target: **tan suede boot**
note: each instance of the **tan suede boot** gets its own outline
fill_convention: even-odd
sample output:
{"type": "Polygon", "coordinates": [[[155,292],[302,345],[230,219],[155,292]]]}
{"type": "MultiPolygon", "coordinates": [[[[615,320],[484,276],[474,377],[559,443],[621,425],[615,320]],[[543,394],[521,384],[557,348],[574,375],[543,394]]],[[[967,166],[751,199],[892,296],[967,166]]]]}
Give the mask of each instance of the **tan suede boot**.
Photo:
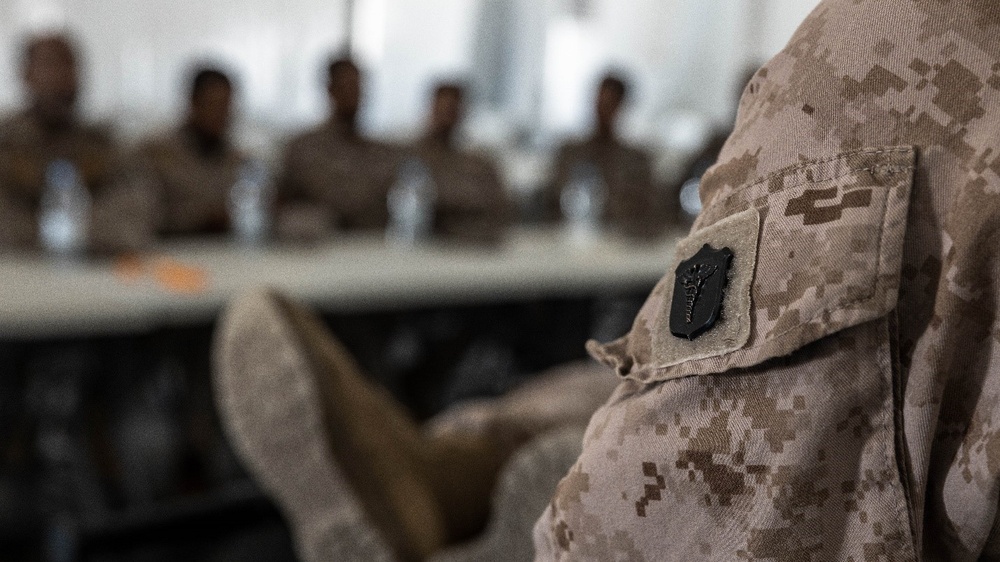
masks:
{"type": "Polygon", "coordinates": [[[290,300],[278,298],[314,363],[326,410],[331,448],[370,512],[380,510],[389,501],[396,516],[385,520],[385,515],[372,515],[386,534],[399,532],[388,527],[402,525],[405,540],[424,556],[443,545],[439,537],[415,536],[427,531],[427,517],[434,517],[444,523],[444,544],[453,544],[470,538],[482,530],[488,520],[491,495],[501,468],[513,451],[530,437],[489,429],[483,433],[425,437],[403,406],[394,400],[386,390],[368,381],[355,361],[315,315],[290,300]]]}
{"type": "MultiPolygon", "coordinates": [[[[298,524],[297,535],[309,534],[324,510],[355,509],[362,511],[400,560],[422,560],[446,546],[468,539],[481,531],[488,519],[491,495],[501,467],[527,436],[494,434],[490,431],[466,435],[424,436],[404,408],[383,389],[367,380],[352,357],[314,314],[290,300],[268,291],[240,298],[223,319],[218,342],[216,384],[223,416],[232,437],[250,469],[298,524]],[[304,493],[302,479],[315,479],[326,484],[304,493]],[[301,423],[301,433],[294,432],[296,423],[301,423]]],[[[298,541],[312,544],[307,537],[298,541]]]]}
{"type": "Polygon", "coordinates": [[[331,545],[326,543],[333,527],[350,529],[353,535],[346,538],[343,558],[357,560],[422,560],[445,545],[447,533],[434,496],[404,452],[415,447],[420,436],[387,395],[358,376],[332,376],[328,373],[354,372],[353,362],[342,363],[347,356],[319,323],[306,314],[292,312],[293,307],[271,292],[256,292],[239,297],[223,316],[216,339],[214,379],[220,414],[230,438],[249,471],[279,505],[290,521],[302,557],[310,561],[329,560],[331,545]],[[378,536],[357,536],[365,519],[379,531],[378,536]]]}

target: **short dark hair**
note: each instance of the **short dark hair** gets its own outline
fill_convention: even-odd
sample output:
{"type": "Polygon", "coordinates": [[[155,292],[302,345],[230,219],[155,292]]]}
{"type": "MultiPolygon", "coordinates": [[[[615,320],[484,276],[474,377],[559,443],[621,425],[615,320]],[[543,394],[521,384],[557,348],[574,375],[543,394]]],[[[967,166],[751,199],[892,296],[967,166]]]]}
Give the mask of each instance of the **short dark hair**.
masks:
{"type": "Polygon", "coordinates": [[[48,33],[32,35],[25,39],[21,51],[21,71],[26,72],[33,60],[39,48],[45,43],[54,41],[62,44],[74,59],[76,58],[77,48],[74,39],[68,34],[61,32],[48,33]]]}
{"type": "Polygon", "coordinates": [[[465,85],[459,82],[451,81],[446,82],[440,82],[435,85],[433,89],[433,98],[436,99],[443,95],[454,95],[460,99],[464,98],[466,89],[465,85]]]}
{"type": "Polygon", "coordinates": [[[333,80],[336,76],[345,71],[350,70],[360,73],[360,69],[356,63],[348,56],[338,55],[333,57],[332,57],[327,66],[327,75],[328,79],[333,80]]]}
{"type": "Polygon", "coordinates": [[[616,92],[620,100],[624,101],[628,98],[630,87],[627,81],[621,76],[615,73],[609,73],[604,75],[600,83],[600,89],[608,88],[616,92]]]}
{"type": "Polygon", "coordinates": [[[190,84],[190,96],[191,100],[196,99],[203,91],[207,87],[213,83],[218,83],[224,85],[231,90],[233,89],[233,82],[230,76],[224,71],[216,67],[198,67],[192,73],[192,78],[190,84]]]}

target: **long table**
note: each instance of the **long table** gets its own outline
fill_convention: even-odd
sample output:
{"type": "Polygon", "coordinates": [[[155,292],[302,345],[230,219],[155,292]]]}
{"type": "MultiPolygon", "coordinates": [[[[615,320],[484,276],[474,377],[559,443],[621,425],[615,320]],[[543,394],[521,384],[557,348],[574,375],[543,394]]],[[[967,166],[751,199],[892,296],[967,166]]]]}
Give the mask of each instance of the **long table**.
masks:
{"type": "Polygon", "coordinates": [[[622,292],[651,286],[667,271],[680,232],[672,232],[658,240],[643,242],[606,235],[587,244],[574,243],[560,230],[526,228],[513,231],[504,245],[492,249],[439,242],[407,249],[386,244],[381,237],[361,235],[344,237],[311,248],[275,246],[254,249],[237,247],[227,240],[205,240],[171,243],[152,252],[141,262],[152,263],[166,259],[198,272],[204,279],[203,290],[180,292],[167,289],[152,276],[141,273],[126,279],[107,261],[63,263],[41,256],[0,256],[0,339],[81,337],[138,333],[165,327],[210,322],[233,296],[251,288],[266,286],[278,288],[326,312],[380,311],[427,306],[504,302],[546,297],[571,297],[622,292]]]}

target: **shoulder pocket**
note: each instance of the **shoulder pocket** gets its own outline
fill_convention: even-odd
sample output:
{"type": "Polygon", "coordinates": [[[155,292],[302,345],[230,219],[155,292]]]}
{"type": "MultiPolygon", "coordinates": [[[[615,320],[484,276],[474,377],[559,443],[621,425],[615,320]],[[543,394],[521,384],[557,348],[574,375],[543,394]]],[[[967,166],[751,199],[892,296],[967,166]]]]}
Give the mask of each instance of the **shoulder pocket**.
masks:
{"type": "MultiPolygon", "coordinates": [[[[832,158],[802,163],[768,175],[713,201],[701,214],[691,234],[677,245],[672,267],[651,294],[626,337],[606,345],[587,344],[592,355],[625,377],[642,382],[662,381],[691,375],[712,374],[754,365],[784,355],[830,334],[884,316],[895,308],[899,289],[901,260],[915,156],[910,146],[852,151],[832,158]],[[714,277],[723,271],[724,281],[714,277]]],[[[704,181],[712,181],[710,170],[704,181]]]]}

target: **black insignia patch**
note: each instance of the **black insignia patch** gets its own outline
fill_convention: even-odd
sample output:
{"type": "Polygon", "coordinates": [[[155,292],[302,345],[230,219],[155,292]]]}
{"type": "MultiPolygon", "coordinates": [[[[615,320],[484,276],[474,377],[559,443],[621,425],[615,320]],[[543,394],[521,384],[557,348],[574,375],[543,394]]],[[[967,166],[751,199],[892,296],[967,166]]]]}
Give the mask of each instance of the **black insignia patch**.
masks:
{"type": "Polygon", "coordinates": [[[728,247],[717,251],[706,243],[694,256],[680,263],[677,269],[669,321],[671,334],[679,338],[693,340],[713,327],[720,317],[729,270],[734,254],[728,247]]]}

